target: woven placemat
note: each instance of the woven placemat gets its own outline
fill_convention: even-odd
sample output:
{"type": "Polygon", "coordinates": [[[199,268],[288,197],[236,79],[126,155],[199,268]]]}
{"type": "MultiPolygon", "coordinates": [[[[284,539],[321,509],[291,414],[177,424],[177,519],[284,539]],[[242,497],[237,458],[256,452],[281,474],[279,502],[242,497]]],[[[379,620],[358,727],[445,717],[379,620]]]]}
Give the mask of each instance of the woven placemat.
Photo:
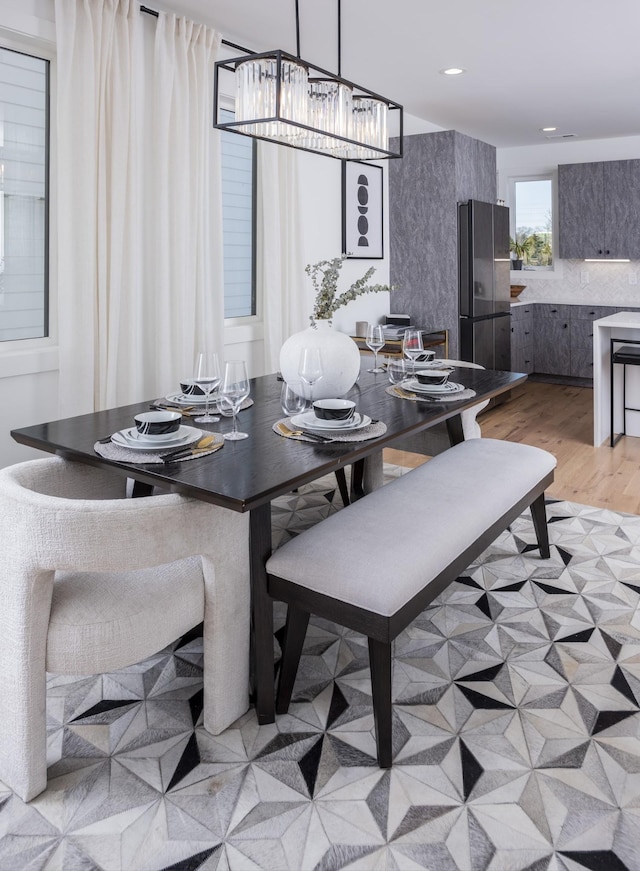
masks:
{"type": "MultiPolygon", "coordinates": [[[[194,418],[205,414],[205,405],[202,403],[192,408],[182,407],[175,403],[170,401],[165,397],[152,401],[151,405],[156,408],[174,411],[179,411],[186,418],[194,418]]],[[[230,417],[232,413],[221,412],[217,407],[217,393],[214,400],[213,395],[210,401],[210,413],[214,415],[222,414],[230,417]]],[[[254,400],[250,398],[246,398],[242,403],[239,410],[242,411],[250,407],[254,404],[254,400]]]]}
{"type": "MultiPolygon", "coordinates": [[[[326,431],[318,432],[317,435],[327,439],[327,444],[332,443],[359,442],[373,439],[385,434],[387,430],[386,424],[381,421],[375,421],[367,426],[355,431],[330,434],[326,431]]],[[[308,443],[321,444],[323,443],[313,437],[313,434],[308,436],[304,433],[297,435],[290,434],[288,435],[279,429],[279,425],[283,425],[293,431],[297,431],[290,418],[285,417],[273,424],[272,428],[275,433],[283,437],[295,440],[304,441],[308,443]]]]}
{"type": "MultiPolygon", "coordinates": [[[[111,442],[105,443],[97,442],[93,445],[95,452],[107,459],[120,462],[140,464],[159,464],[164,462],[163,456],[179,449],[175,446],[168,447],[163,450],[145,451],[129,449],[111,442]]],[[[185,450],[196,444],[200,437],[214,435],[214,440],[208,449],[174,461],[179,462],[204,457],[221,449],[224,445],[224,439],[222,434],[199,430],[200,435],[192,442],[184,446],[185,450]]]]}
{"type": "Polygon", "coordinates": [[[386,388],[386,393],[392,396],[410,401],[425,402],[430,404],[437,403],[446,403],[474,398],[477,395],[475,391],[469,388],[465,388],[464,390],[457,393],[446,396],[433,396],[421,395],[405,389],[397,385],[392,385],[386,388]]]}

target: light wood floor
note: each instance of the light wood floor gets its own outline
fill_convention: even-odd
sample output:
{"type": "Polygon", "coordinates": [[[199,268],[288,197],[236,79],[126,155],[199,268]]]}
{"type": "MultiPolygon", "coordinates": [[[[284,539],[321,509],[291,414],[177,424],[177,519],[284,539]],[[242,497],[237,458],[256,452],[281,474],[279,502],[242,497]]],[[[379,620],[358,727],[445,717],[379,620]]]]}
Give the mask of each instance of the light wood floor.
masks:
{"type": "MultiPolygon", "coordinates": [[[[558,463],[553,486],[547,495],[584,504],[636,514],[640,514],[640,438],[627,437],[620,440],[615,448],[593,446],[593,391],[589,388],[567,386],[530,381],[513,393],[511,400],[481,415],[479,419],[483,436],[531,444],[546,449],[556,456],[558,463]]],[[[419,465],[425,458],[418,455],[389,450],[384,453],[387,461],[407,466],[419,465]]]]}

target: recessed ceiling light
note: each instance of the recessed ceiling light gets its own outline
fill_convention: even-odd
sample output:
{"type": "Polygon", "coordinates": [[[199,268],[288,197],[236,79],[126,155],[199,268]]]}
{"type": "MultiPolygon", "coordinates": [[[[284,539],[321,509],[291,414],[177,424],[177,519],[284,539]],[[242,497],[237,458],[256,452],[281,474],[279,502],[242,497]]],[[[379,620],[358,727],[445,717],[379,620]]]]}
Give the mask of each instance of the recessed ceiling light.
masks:
{"type": "Polygon", "coordinates": [[[557,130],[557,127],[543,127],[542,129],[541,127],[541,132],[553,132],[557,130]]]}
{"type": "Polygon", "coordinates": [[[442,75],[454,76],[462,74],[466,72],[466,70],[462,68],[453,67],[449,68],[443,69],[439,71],[442,75]]]}

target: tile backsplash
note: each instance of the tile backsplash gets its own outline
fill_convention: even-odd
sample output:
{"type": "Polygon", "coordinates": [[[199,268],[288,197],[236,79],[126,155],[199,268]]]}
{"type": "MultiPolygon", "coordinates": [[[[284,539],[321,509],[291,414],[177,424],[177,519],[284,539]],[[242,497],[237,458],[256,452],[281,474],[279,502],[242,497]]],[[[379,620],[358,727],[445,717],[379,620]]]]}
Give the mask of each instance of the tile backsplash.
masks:
{"type": "Polygon", "coordinates": [[[511,272],[511,283],[526,285],[526,288],[518,298],[522,301],[532,301],[575,302],[608,305],[627,305],[640,306],[640,283],[631,284],[630,278],[640,282],[640,260],[623,263],[605,262],[586,262],[582,260],[561,260],[562,276],[546,279],[537,274],[534,279],[526,269],[520,273],[511,272]],[[588,282],[583,281],[588,274],[588,282]]]}

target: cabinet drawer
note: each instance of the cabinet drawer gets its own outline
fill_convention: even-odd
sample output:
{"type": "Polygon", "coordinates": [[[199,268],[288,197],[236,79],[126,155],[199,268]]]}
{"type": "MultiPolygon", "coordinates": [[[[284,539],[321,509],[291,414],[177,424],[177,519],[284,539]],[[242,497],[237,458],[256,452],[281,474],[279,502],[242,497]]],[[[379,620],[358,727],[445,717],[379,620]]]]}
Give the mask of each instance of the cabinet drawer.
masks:
{"type": "Polygon", "coordinates": [[[544,318],[564,320],[570,320],[572,307],[573,306],[564,304],[550,304],[537,303],[535,310],[535,318],[544,318]]]}
{"type": "Polygon", "coordinates": [[[600,319],[616,312],[616,308],[612,306],[583,306],[572,306],[571,316],[572,320],[580,320],[584,319],[589,320],[595,320],[600,319]]]}
{"type": "Polygon", "coordinates": [[[512,323],[512,344],[522,347],[533,343],[533,323],[527,320],[520,321],[516,321],[512,323]]]}
{"type": "Polygon", "coordinates": [[[511,311],[512,320],[515,321],[526,320],[532,318],[533,314],[533,305],[522,305],[512,306],[511,311]]]}
{"type": "Polygon", "coordinates": [[[511,370],[515,372],[522,372],[530,375],[534,371],[533,346],[531,345],[526,347],[512,347],[511,358],[511,370]]]}

